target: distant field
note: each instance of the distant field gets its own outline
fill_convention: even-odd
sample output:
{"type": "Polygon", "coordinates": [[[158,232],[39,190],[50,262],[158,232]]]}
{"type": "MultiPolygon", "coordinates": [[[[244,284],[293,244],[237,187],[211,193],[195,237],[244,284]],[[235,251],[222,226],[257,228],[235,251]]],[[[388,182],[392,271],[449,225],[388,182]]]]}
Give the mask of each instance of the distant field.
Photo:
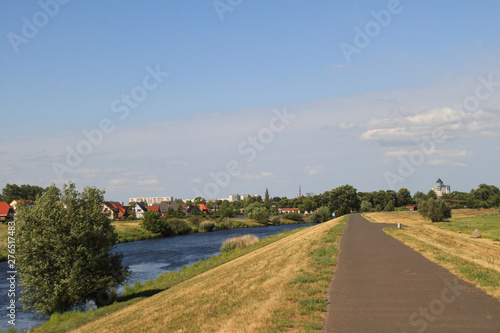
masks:
{"type": "Polygon", "coordinates": [[[433,223],[438,227],[443,227],[452,231],[460,231],[465,234],[471,235],[475,229],[479,229],[482,237],[491,239],[495,238],[500,239],[500,213],[490,215],[477,217],[473,217],[453,218],[449,222],[445,222],[433,223]]]}
{"type": "Polygon", "coordinates": [[[160,237],[160,235],[151,233],[151,232],[146,230],[142,228],[140,224],[140,220],[134,221],[116,221],[111,223],[115,228],[115,230],[118,235],[119,242],[129,242],[138,240],[149,239],[153,238],[160,237]]]}
{"type": "Polygon", "coordinates": [[[500,238],[500,215],[497,209],[461,209],[452,211],[452,217],[449,222],[432,223],[421,218],[419,212],[399,212],[369,213],[365,215],[373,222],[380,223],[401,223],[406,227],[402,229],[390,228],[384,229],[387,233],[419,252],[430,260],[435,262],[446,268],[463,279],[469,281],[490,294],[500,299],[500,242],[493,242],[491,238],[500,238]],[[482,233],[483,239],[473,239],[469,237],[476,228],[482,233]]]}

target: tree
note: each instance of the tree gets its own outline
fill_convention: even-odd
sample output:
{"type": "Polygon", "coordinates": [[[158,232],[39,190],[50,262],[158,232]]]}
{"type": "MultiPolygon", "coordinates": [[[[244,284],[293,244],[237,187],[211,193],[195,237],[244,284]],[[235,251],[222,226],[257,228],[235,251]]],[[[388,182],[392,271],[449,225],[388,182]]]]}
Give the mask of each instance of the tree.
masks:
{"type": "Polygon", "coordinates": [[[323,206],[324,207],[321,207],[317,210],[312,213],[310,217],[311,222],[318,223],[324,222],[330,220],[332,217],[328,208],[323,206]]]}
{"type": "Polygon", "coordinates": [[[302,213],[307,212],[305,211],[310,212],[314,211],[317,207],[317,205],[315,201],[310,197],[303,197],[302,201],[301,202],[298,207],[302,213]]]}
{"type": "Polygon", "coordinates": [[[206,199],[205,199],[201,197],[197,197],[195,198],[193,203],[196,204],[204,204],[206,203],[206,199]]]}
{"type": "Polygon", "coordinates": [[[266,208],[264,203],[256,202],[249,204],[245,209],[245,215],[249,218],[254,219],[260,222],[261,223],[267,224],[270,215],[270,211],[266,208]]]}
{"type": "Polygon", "coordinates": [[[389,200],[391,201],[388,201],[388,202],[384,209],[386,211],[392,211],[394,210],[394,206],[393,201],[389,200]]]}
{"type": "Polygon", "coordinates": [[[360,205],[359,200],[357,196],[356,189],[350,185],[344,185],[330,191],[330,195],[328,207],[330,212],[334,212],[337,217],[343,215],[348,214],[352,211],[358,211],[360,205]]]}
{"type": "Polygon", "coordinates": [[[174,235],[176,233],[172,229],[168,223],[166,219],[162,219],[160,213],[153,211],[148,211],[144,213],[141,227],[153,233],[160,234],[165,237],[174,235]]]}
{"type": "Polygon", "coordinates": [[[254,209],[253,208],[252,212],[249,217],[256,220],[260,223],[265,224],[267,224],[270,216],[270,214],[269,210],[265,207],[258,207],[254,209]]]}
{"type": "Polygon", "coordinates": [[[32,185],[28,185],[22,184],[24,185],[19,186],[15,184],[6,184],[6,186],[2,189],[1,200],[9,203],[15,200],[36,200],[37,196],[41,195],[44,191],[43,187],[32,185]]]}
{"type": "Polygon", "coordinates": [[[366,201],[362,201],[361,204],[360,208],[362,212],[368,212],[372,211],[373,207],[370,201],[364,200],[366,201]]]}
{"type": "Polygon", "coordinates": [[[433,199],[437,199],[437,194],[433,191],[435,190],[430,189],[432,190],[429,190],[429,191],[426,196],[425,195],[426,200],[433,199]]]}
{"type": "Polygon", "coordinates": [[[425,219],[429,219],[433,222],[437,222],[442,221],[447,218],[451,218],[451,209],[446,202],[440,199],[430,199],[418,205],[418,211],[425,219]]]}
{"type": "Polygon", "coordinates": [[[412,203],[412,199],[411,194],[409,190],[405,188],[400,188],[397,195],[398,202],[397,206],[404,206],[409,205],[412,203]]]}
{"type": "Polygon", "coordinates": [[[266,206],[270,206],[269,192],[267,188],[266,189],[265,193],[265,197],[264,201],[266,205],[266,206]]]}
{"type": "Polygon", "coordinates": [[[182,218],[184,215],[183,209],[181,205],[179,203],[179,205],[175,213],[175,217],[180,218],[182,218]]]}
{"type": "Polygon", "coordinates": [[[195,204],[190,207],[190,209],[189,214],[192,215],[201,215],[201,211],[198,205],[196,204],[195,204]]]}
{"type": "Polygon", "coordinates": [[[102,203],[104,199],[104,191],[91,187],[85,187],[82,192],[76,191],[74,184],[70,183],[59,190],[55,185],[49,186],[33,208],[21,204],[17,214],[16,245],[16,267],[23,287],[21,299],[26,309],[35,309],[38,313],[49,314],[66,311],[77,305],[84,304],[92,299],[98,307],[110,303],[109,292],[125,281],[129,274],[129,269],[122,264],[122,255],[112,253],[113,246],[118,240],[110,221],[102,212],[102,203]]]}
{"type": "Polygon", "coordinates": [[[426,200],[426,197],[424,193],[420,191],[418,191],[414,194],[413,199],[413,201],[417,204],[418,204],[426,200]]]}

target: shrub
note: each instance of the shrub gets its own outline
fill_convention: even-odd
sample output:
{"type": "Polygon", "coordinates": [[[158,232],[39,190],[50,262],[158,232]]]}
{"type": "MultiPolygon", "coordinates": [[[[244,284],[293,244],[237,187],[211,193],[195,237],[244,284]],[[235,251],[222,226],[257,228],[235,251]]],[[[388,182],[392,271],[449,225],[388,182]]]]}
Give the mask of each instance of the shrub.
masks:
{"type": "Polygon", "coordinates": [[[275,225],[279,225],[281,224],[281,220],[279,216],[276,216],[272,218],[271,223],[271,224],[275,225]]]}
{"type": "Polygon", "coordinates": [[[370,201],[364,200],[366,201],[362,201],[361,204],[360,208],[362,212],[371,212],[373,209],[372,203],[370,201]]]}
{"type": "Polygon", "coordinates": [[[312,213],[310,217],[311,222],[318,223],[324,222],[329,220],[332,218],[329,209],[326,207],[320,207],[320,208],[312,213]]]}
{"type": "Polygon", "coordinates": [[[192,229],[191,228],[184,220],[176,218],[170,218],[172,219],[168,219],[166,223],[169,225],[173,232],[177,235],[182,235],[190,233],[192,229]]]}
{"type": "Polygon", "coordinates": [[[299,222],[303,222],[304,220],[301,214],[293,212],[291,213],[287,213],[283,215],[284,218],[295,221],[299,222]]]}
{"type": "Polygon", "coordinates": [[[132,220],[137,220],[137,218],[133,215],[129,215],[127,218],[127,220],[131,221],[132,220]]]}
{"type": "Polygon", "coordinates": [[[144,218],[142,221],[142,227],[147,230],[153,233],[158,233],[164,236],[170,236],[175,235],[175,233],[170,226],[166,220],[166,219],[162,218],[158,212],[148,211],[144,213],[144,218]]]}
{"type": "Polygon", "coordinates": [[[425,219],[429,219],[433,222],[437,222],[442,221],[447,218],[451,218],[451,209],[446,202],[440,199],[430,199],[418,205],[418,211],[425,219]]]}
{"type": "Polygon", "coordinates": [[[198,227],[202,222],[204,218],[202,216],[196,215],[192,215],[187,218],[187,219],[189,222],[198,227]]]}
{"type": "Polygon", "coordinates": [[[394,209],[394,205],[391,199],[387,204],[384,209],[386,211],[393,211],[394,209]]]}
{"type": "Polygon", "coordinates": [[[247,234],[242,236],[230,238],[225,241],[222,245],[220,249],[221,252],[227,252],[234,249],[238,249],[250,246],[258,243],[259,242],[259,238],[255,235],[251,234],[247,234]]]}
{"type": "Polygon", "coordinates": [[[215,223],[208,221],[203,221],[199,226],[199,231],[202,232],[209,232],[214,231],[216,226],[215,223]]]}

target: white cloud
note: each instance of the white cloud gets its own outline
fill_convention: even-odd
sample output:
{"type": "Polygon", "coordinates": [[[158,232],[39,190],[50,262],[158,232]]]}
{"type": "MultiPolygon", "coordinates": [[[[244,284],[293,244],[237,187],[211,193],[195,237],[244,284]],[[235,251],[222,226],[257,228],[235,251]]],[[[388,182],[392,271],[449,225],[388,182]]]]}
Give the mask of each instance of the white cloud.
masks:
{"type": "Polygon", "coordinates": [[[266,178],[275,178],[277,177],[270,172],[260,172],[262,173],[254,174],[246,173],[237,175],[236,177],[240,179],[249,180],[256,180],[266,178]]]}
{"type": "Polygon", "coordinates": [[[111,179],[109,180],[109,184],[113,186],[121,186],[129,184],[133,183],[132,182],[132,180],[127,178],[121,178],[119,179],[111,179]]]}
{"type": "Polygon", "coordinates": [[[317,166],[308,166],[304,169],[307,170],[309,175],[312,176],[313,176],[323,171],[323,166],[319,165],[317,166]]]}
{"type": "Polygon", "coordinates": [[[156,185],[160,183],[161,182],[157,179],[147,179],[143,180],[139,180],[137,181],[137,185],[141,186],[150,185],[156,185]]]}
{"type": "Polygon", "coordinates": [[[191,183],[200,183],[204,180],[201,178],[195,178],[191,180],[191,183]]]}
{"type": "Polygon", "coordinates": [[[470,113],[446,107],[443,108],[427,110],[414,115],[404,116],[397,118],[373,118],[360,126],[368,129],[359,137],[363,140],[385,142],[390,142],[424,140],[429,138],[438,131],[443,132],[448,139],[459,137],[468,137],[485,135],[491,135],[493,132],[485,130],[500,130],[500,115],[492,112],[488,112],[481,110],[470,113]]]}
{"type": "Polygon", "coordinates": [[[357,126],[356,125],[355,123],[350,123],[342,122],[341,124],[340,122],[339,128],[342,130],[348,130],[353,128],[357,126]]]}

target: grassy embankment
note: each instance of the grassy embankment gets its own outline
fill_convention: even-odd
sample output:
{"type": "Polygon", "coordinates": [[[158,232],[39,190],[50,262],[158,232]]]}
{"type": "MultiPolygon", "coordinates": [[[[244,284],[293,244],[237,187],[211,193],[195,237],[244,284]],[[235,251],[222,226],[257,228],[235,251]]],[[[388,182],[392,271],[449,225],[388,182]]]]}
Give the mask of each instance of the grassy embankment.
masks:
{"type": "Polygon", "coordinates": [[[500,238],[500,215],[497,209],[461,209],[452,211],[452,217],[448,222],[432,223],[423,219],[418,212],[393,212],[371,213],[365,214],[372,222],[387,223],[401,223],[406,227],[402,229],[389,228],[384,230],[390,235],[416,250],[430,260],[439,264],[461,278],[472,283],[487,293],[500,299],[500,242],[492,242],[492,238],[500,238]],[[479,239],[473,239],[469,237],[475,229],[479,229],[483,238],[479,239]]]}
{"type": "Polygon", "coordinates": [[[84,321],[73,314],[66,315],[70,319],[63,322],[57,316],[41,327],[39,331],[61,332],[99,317],[98,319],[78,328],[76,332],[135,332],[139,331],[156,332],[176,331],[269,332],[281,332],[285,330],[302,331],[321,331],[327,302],[327,290],[334,272],[338,250],[338,240],[345,225],[346,216],[309,228],[296,230],[261,240],[258,244],[246,248],[230,251],[205,262],[200,262],[177,273],[168,273],[159,277],[156,282],[150,282],[133,288],[136,295],[151,293],[155,295],[125,307],[115,304],[109,307],[110,311],[94,310],[80,315],[85,317],[84,321]]]}

